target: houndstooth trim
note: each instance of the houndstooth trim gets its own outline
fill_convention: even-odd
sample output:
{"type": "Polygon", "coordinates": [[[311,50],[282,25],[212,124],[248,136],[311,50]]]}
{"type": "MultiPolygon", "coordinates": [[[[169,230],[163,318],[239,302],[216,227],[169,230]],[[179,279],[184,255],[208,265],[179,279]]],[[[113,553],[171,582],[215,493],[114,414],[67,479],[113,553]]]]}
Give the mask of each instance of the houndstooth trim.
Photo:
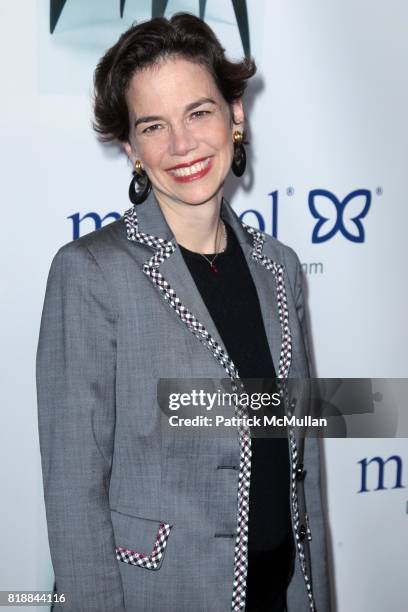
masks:
{"type": "Polygon", "coordinates": [[[228,355],[190,311],[183,305],[173,289],[157,268],[175,251],[176,247],[173,242],[152,236],[138,231],[137,215],[135,210],[131,207],[124,215],[125,222],[127,227],[127,236],[129,240],[137,241],[141,243],[156,248],[156,253],[143,265],[143,272],[149,277],[159,290],[163,297],[176,312],[180,318],[187,326],[194,335],[209,348],[217,359],[227,372],[230,377],[239,379],[238,373],[232,361],[228,355]]]}
{"type": "MultiPolygon", "coordinates": [[[[237,392],[237,385],[243,388],[236,367],[226,352],[209,333],[201,322],[183,305],[173,289],[159,271],[159,266],[176,250],[175,243],[139,231],[136,210],[133,206],[123,214],[127,230],[127,238],[155,248],[156,252],[143,266],[143,272],[151,279],[165,299],[192,333],[208,348],[225,370],[232,381],[233,390],[237,392]]],[[[240,461],[238,483],[238,494],[237,531],[235,547],[233,588],[231,610],[237,612],[245,610],[247,572],[248,566],[248,525],[251,466],[251,440],[249,427],[241,424],[238,428],[240,449],[240,461]]],[[[262,254],[264,234],[242,222],[243,227],[253,238],[252,258],[273,273],[276,285],[279,317],[282,336],[278,378],[283,379],[287,378],[290,369],[292,349],[289,325],[286,292],[284,280],[284,267],[262,254]]],[[[298,552],[308,594],[311,612],[316,612],[309,578],[306,571],[304,551],[298,535],[299,516],[296,483],[297,455],[296,441],[292,430],[290,436],[291,473],[291,498],[298,552]]],[[[246,413],[246,407],[237,404],[235,408],[237,416],[242,418],[246,413]]],[[[246,423],[241,418],[238,423],[246,423]]]]}
{"type": "Polygon", "coordinates": [[[124,547],[118,546],[115,548],[117,560],[133,565],[140,566],[149,569],[157,569],[163,556],[167,543],[171,527],[169,524],[164,523],[160,523],[154,547],[152,551],[149,555],[131,550],[124,547]]]}

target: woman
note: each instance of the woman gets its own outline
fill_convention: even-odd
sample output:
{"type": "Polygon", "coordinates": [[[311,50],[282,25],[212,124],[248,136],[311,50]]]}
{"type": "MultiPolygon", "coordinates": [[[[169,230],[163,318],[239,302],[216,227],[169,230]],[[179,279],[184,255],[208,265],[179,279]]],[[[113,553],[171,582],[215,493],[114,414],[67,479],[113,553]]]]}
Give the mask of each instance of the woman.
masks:
{"type": "Polygon", "coordinates": [[[213,32],[200,19],[181,13],[170,20],[156,19],[131,27],[102,58],[95,73],[95,127],[102,139],[120,141],[135,169],[129,192],[133,205],[121,219],[60,248],[52,263],[48,280],[37,355],[37,377],[40,438],[49,539],[57,589],[67,600],[53,609],[78,611],[225,612],[229,610],[296,612],[329,611],[325,542],[320,494],[319,453],[316,439],[297,440],[291,432],[288,439],[252,439],[245,426],[226,438],[196,434],[186,440],[164,431],[157,397],[158,379],[229,379],[236,389],[242,379],[264,379],[309,376],[299,260],[293,251],[276,240],[242,223],[222,196],[224,180],[231,169],[239,177],[245,168],[243,92],[256,67],[252,61],[229,62],[213,32]]]}

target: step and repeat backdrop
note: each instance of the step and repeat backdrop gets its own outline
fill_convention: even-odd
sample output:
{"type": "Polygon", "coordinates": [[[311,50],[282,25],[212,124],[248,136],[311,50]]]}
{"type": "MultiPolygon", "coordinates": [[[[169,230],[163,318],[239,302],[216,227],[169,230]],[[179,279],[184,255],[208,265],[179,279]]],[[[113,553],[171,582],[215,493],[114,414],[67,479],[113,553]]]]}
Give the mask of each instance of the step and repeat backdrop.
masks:
{"type": "MultiPolygon", "coordinates": [[[[248,170],[242,179],[230,179],[225,194],[243,220],[268,232],[296,250],[303,264],[316,372],[319,377],[403,378],[408,376],[407,291],[406,279],[408,208],[406,179],[408,154],[408,6],[406,2],[301,0],[171,0],[160,2],[141,0],[26,0],[19,2],[4,0],[0,4],[1,127],[2,313],[2,485],[1,523],[2,544],[0,589],[52,589],[53,575],[48,546],[42,490],[35,393],[35,355],[46,280],[51,260],[60,246],[120,217],[130,204],[126,196],[132,169],[119,146],[99,144],[92,130],[92,73],[100,56],[132,22],[181,11],[201,14],[219,36],[231,58],[252,54],[259,69],[244,97],[250,142],[248,170]]],[[[327,513],[334,612],[402,612],[407,609],[408,488],[408,446],[406,438],[360,438],[322,441],[325,506],[327,513]]]]}

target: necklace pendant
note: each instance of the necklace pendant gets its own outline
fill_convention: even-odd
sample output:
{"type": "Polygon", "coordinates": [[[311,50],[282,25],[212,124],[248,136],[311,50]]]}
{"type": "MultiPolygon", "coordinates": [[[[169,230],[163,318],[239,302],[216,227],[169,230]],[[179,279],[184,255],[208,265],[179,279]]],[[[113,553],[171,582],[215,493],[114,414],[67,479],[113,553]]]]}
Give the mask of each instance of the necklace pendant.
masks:
{"type": "Polygon", "coordinates": [[[218,269],[217,268],[214,264],[215,263],[211,263],[211,266],[210,267],[212,272],[214,273],[218,273],[218,269]]]}

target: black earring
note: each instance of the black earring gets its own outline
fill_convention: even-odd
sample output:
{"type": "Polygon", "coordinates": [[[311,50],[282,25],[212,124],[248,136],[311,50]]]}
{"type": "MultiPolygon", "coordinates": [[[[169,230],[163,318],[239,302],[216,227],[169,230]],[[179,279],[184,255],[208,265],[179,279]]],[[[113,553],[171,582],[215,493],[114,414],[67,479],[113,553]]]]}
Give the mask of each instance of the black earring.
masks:
{"type": "Polygon", "coordinates": [[[241,177],[245,171],[246,165],[246,154],[245,149],[243,143],[243,133],[237,130],[233,134],[234,148],[233,159],[232,163],[231,168],[233,172],[237,177],[241,177]]]}
{"type": "Polygon", "coordinates": [[[151,190],[151,183],[146,172],[142,168],[140,160],[136,160],[132,179],[129,188],[129,197],[132,203],[136,205],[140,204],[145,201],[151,190]]]}

